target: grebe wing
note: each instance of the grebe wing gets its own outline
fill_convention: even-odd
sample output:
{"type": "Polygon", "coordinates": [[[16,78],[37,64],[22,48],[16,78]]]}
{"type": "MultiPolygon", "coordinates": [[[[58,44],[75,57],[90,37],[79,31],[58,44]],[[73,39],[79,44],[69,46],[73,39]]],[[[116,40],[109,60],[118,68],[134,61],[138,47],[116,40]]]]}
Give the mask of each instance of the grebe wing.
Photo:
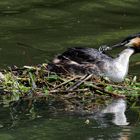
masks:
{"type": "Polygon", "coordinates": [[[58,59],[67,59],[80,63],[89,62],[93,62],[93,63],[98,60],[102,60],[100,59],[107,57],[106,55],[96,49],[92,48],[86,48],[78,47],[74,47],[76,48],[71,48],[69,49],[65,52],[58,56],[58,59]]]}

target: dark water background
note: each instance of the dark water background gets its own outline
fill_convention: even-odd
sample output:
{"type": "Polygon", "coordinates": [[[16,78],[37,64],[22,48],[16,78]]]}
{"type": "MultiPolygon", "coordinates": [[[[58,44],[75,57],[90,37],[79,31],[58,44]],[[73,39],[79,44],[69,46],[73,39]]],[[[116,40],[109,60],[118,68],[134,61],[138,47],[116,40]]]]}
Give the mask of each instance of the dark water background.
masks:
{"type": "MultiPolygon", "coordinates": [[[[110,45],[114,44],[130,34],[140,32],[140,0],[23,0],[0,0],[0,67],[3,68],[14,65],[20,66],[27,65],[34,65],[50,61],[55,55],[62,52],[70,47],[79,46],[87,46],[97,48],[101,45],[105,44],[110,45]]],[[[13,118],[10,112],[9,108],[4,108],[0,107],[0,140],[14,140],[18,139],[41,140],[60,140],[97,140],[95,139],[104,140],[127,139],[140,140],[140,135],[139,114],[134,111],[128,111],[127,116],[130,123],[128,126],[118,126],[111,123],[112,118],[108,115],[102,123],[92,118],[89,125],[85,124],[86,117],[68,116],[48,116],[45,109],[42,110],[41,118],[32,119],[34,117],[25,117],[19,119],[18,115],[13,118]]],[[[138,55],[132,57],[130,65],[130,73],[133,74],[139,75],[140,61],[140,55],[138,55]]]]}
{"type": "MultiPolygon", "coordinates": [[[[56,0],[1,0],[0,3],[0,66],[2,67],[16,65],[20,66],[27,65],[33,65],[41,63],[47,62],[53,58],[57,54],[63,52],[67,48],[77,46],[87,46],[97,48],[101,45],[105,44],[112,45],[127,36],[134,33],[140,32],[140,14],[139,5],[140,5],[138,0],[97,0],[56,0]]],[[[130,60],[139,61],[140,56],[137,55],[130,60]]],[[[138,65],[139,64],[135,65],[137,73],[138,73],[138,65]]]]}

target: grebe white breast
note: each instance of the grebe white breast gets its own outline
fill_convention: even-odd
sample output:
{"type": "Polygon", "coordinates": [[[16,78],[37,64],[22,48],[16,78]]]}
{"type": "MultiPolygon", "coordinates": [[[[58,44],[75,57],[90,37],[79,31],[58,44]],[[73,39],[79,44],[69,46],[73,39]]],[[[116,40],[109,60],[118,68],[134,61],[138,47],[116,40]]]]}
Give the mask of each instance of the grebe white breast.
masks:
{"type": "Polygon", "coordinates": [[[136,53],[140,52],[140,33],[129,36],[129,37],[126,38],[121,42],[111,47],[103,48],[103,50],[107,50],[111,48],[120,47],[125,47],[125,49],[115,58],[113,58],[103,53],[103,52],[93,48],[83,48],[77,47],[68,49],[68,50],[60,55],[58,55],[48,67],[50,71],[52,71],[60,73],[69,73],[81,75],[82,74],[93,74],[105,77],[107,77],[112,81],[116,82],[120,82],[123,81],[126,76],[128,72],[129,64],[129,59],[131,55],[136,53]]]}

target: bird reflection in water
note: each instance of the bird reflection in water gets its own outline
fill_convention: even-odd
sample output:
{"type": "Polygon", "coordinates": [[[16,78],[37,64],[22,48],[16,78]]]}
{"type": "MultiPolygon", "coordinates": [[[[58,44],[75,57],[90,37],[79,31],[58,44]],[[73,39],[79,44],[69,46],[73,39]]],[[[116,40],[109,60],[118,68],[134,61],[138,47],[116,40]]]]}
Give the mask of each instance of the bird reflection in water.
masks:
{"type": "Polygon", "coordinates": [[[93,118],[102,126],[100,127],[106,127],[110,124],[108,123],[111,122],[116,125],[121,126],[126,126],[130,123],[126,121],[128,120],[127,119],[125,114],[126,108],[126,102],[125,100],[120,98],[121,99],[116,99],[114,100],[104,108],[101,110],[97,112],[96,113],[93,118]],[[111,115],[112,116],[113,114],[113,119],[112,117],[111,120],[109,116],[111,115]]]}
{"type": "Polygon", "coordinates": [[[113,115],[113,117],[112,122],[116,125],[127,125],[130,123],[126,121],[128,120],[127,119],[125,114],[126,108],[126,101],[123,99],[118,99],[116,100],[115,100],[104,109],[101,111],[101,113],[103,116],[108,113],[114,114],[113,115]]]}

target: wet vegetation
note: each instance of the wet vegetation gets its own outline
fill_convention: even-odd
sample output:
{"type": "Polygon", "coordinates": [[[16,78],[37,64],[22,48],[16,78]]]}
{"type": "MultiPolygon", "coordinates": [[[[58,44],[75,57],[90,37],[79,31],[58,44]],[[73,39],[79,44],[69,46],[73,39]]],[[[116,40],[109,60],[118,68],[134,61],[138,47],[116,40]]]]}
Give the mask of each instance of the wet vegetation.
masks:
{"type": "Polygon", "coordinates": [[[124,82],[120,83],[113,83],[106,78],[98,77],[91,75],[78,76],[76,75],[66,75],[58,74],[51,72],[47,71],[47,64],[43,64],[36,66],[25,66],[21,68],[14,67],[7,70],[2,70],[0,78],[1,78],[0,97],[0,104],[6,107],[8,107],[16,103],[26,102],[28,104],[27,107],[29,108],[36,102],[41,103],[45,103],[51,111],[56,112],[62,111],[65,112],[84,113],[88,114],[92,113],[96,110],[106,105],[111,100],[115,98],[125,98],[132,102],[133,107],[136,106],[136,102],[139,97],[140,93],[140,84],[139,80],[136,76],[132,77],[126,78],[124,82]]]}

